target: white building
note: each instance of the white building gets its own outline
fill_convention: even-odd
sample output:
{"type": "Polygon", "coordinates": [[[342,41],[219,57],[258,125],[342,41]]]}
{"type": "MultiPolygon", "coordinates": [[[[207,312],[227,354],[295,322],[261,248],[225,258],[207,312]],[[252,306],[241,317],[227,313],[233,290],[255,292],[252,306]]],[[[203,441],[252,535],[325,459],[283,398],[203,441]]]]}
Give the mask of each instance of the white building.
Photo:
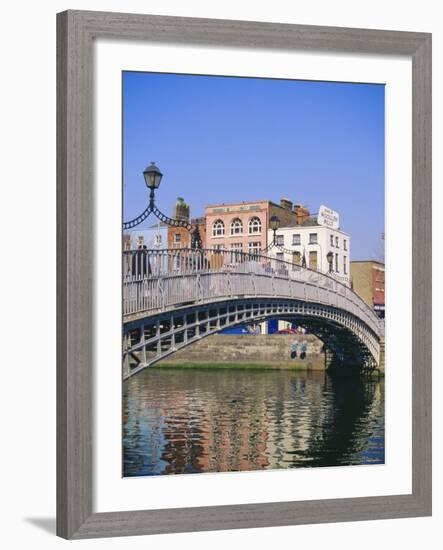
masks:
{"type": "Polygon", "coordinates": [[[128,249],[135,250],[144,246],[149,249],[166,249],[168,246],[167,232],[168,228],[165,224],[158,222],[157,224],[147,228],[141,229],[135,229],[126,233],[124,237],[125,244],[124,248],[128,249]]]}
{"type": "MultiPolygon", "coordinates": [[[[302,265],[304,259],[307,267],[331,275],[338,280],[350,286],[350,262],[351,242],[350,235],[340,230],[338,214],[327,208],[322,206],[315,217],[308,214],[300,219],[300,223],[285,227],[280,227],[276,232],[276,243],[287,250],[281,251],[276,247],[271,248],[270,254],[282,260],[302,265]],[[331,273],[327,257],[328,252],[332,252],[332,271],[331,273]]],[[[268,230],[268,244],[273,241],[273,230],[268,230]]]]}

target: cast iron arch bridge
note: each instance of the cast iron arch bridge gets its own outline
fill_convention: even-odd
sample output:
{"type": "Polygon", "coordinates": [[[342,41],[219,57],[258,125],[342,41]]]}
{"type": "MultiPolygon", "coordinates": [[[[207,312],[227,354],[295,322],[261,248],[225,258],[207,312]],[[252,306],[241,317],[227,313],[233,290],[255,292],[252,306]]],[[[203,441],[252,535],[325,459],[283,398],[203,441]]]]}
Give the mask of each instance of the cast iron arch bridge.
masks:
{"type": "Polygon", "coordinates": [[[347,286],[331,276],[275,258],[242,252],[211,249],[186,249],[152,250],[143,249],[123,252],[123,379],[128,378],[180,349],[221,330],[239,325],[257,323],[270,319],[285,319],[303,327],[323,340],[327,369],[351,368],[362,373],[372,371],[380,366],[381,345],[384,340],[384,324],[360,297],[347,286]]]}

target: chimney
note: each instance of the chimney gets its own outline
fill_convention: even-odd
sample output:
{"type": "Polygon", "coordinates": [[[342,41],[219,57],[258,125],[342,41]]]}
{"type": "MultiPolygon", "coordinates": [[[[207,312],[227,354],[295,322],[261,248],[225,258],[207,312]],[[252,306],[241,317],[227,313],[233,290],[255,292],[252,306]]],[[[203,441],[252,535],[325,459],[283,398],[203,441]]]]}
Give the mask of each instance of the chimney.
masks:
{"type": "Polygon", "coordinates": [[[309,216],[310,214],[309,210],[307,208],[300,204],[296,204],[293,209],[296,216],[296,221],[297,225],[302,225],[309,216]]]}
{"type": "Polygon", "coordinates": [[[287,198],[281,198],[280,202],[280,206],[285,209],[291,211],[292,211],[292,207],[293,203],[287,198]]]}

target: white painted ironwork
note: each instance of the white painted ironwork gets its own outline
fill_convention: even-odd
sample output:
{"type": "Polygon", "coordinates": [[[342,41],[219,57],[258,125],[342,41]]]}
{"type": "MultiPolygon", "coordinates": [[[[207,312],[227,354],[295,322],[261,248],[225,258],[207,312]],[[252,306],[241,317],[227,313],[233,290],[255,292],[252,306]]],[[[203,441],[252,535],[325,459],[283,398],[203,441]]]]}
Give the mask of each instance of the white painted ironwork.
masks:
{"type": "MultiPolygon", "coordinates": [[[[328,339],[330,348],[334,347],[333,331],[325,335],[322,327],[342,327],[357,340],[349,349],[359,349],[361,362],[375,365],[379,362],[380,342],[384,329],[383,323],[361,298],[349,288],[327,275],[275,258],[235,251],[204,249],[142,250],[135,251],[124,251],[123,259],[124,378],[202,337],[245,321],[254,322],[268,318],[289,316],[304,317],[313,332],[317,330],[323,340],[328,339]],[[159,319],[163,319],[169,315],[169,331],[160,330],[159,319]],[[147,337],[146,328],[156,325],[155,333],[147,337]],[[215,310],[215,316],[200,319],[202,312],[210,313],[215,310]],[[240,315],[236,307],[243,303],[245,315],[240,315]],[[184,316],[184,328],[175,322],[180,316],[184,316]],[[146,358],[148,348],[152,351],[152,345],[155,349],[150,358],[146,358]],[[192,323],[188,323],[188,316],[199,317],[192,323]],[[234,315],[227,314],[229,308],[234,308],[234,315]],[[131,369],[131,358],[136,364],[131,369]],[[323,325],[316,323],[321,318],[323,325]],[[138,332],[140,337],[133,337],[138,332]]],[[[335,355],[340,356],[340,348],[336,346],[335,355]]]]}

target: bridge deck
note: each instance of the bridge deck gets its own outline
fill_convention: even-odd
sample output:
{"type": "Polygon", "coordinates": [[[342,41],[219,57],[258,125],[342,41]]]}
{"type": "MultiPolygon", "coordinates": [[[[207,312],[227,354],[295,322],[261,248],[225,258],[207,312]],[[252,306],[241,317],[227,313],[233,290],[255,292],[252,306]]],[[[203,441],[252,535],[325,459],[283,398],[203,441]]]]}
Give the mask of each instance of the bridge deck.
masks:
{"type": "MultiPolygon", "coordinates": [[[[216,331],[229,324],[268,318],[273,315],[280,317],[288,312],[293,316],[320,317],[323,321],[331,347],[334,339],[329,334],[331,325],[342,326],[355,339],[354,349],[363,346],[360,355],[367,355],[366,350],[377,364],[379,360],[380,340],[384,333],[384,324],[361,298],[347,286],[327,275],[273,258],[215,251],[175,250],[171,251],[137,251],[125,256],[125,272],[123,288],[123,316],[125,336],[124,358],[130,363],[129,357],[146,366],[205,335],[216,331]],[[241,303],[251,310],[248,318],[230,315],[228,309],[241,303]],[[188,316],[195,316],[195,311],[211,311],[216,312],[215,320],[210,315],[188,324],[188,316]],[[200,334],[200,328],[206,325],[206,330],[200,334]],[[183,341],[177,342],[176,336],[183,337],[183,341]],[[134,338],[134,334],[138,329],[139,337],[134,338]],[[176,323],[184,315],[185,321],[176,323]],[[143,357],[137,355],[141,349],[143,357]],[[222,319],[230,322],[221,324],[222,319]],[[149,350],[151,357],[146,357],[149,350]]],[[[336,345],[336,357],[339,352],[336,345]]]]}

